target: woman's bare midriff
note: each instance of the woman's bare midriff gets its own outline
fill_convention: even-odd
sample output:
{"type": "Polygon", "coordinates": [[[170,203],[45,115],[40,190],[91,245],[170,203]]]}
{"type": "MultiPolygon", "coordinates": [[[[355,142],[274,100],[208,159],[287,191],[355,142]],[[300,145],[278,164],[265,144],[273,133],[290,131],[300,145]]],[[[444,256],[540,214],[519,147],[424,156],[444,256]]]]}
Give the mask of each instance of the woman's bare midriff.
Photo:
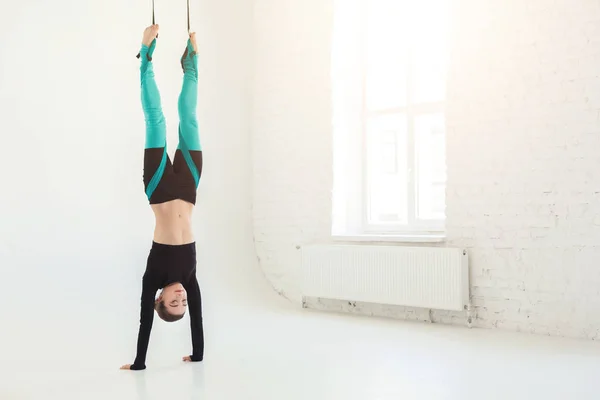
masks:
{"type": "Polygon", "coordinates": [[[155,215],[156,224],[154,234],[154,241],[161,244],[174,245],[181,245],[191,243],[195,241],[192,229],[192,214],[194,206],[190,203],[182,200],[175,200],[160,204],[153,204],[151,207],[155,215]]]}

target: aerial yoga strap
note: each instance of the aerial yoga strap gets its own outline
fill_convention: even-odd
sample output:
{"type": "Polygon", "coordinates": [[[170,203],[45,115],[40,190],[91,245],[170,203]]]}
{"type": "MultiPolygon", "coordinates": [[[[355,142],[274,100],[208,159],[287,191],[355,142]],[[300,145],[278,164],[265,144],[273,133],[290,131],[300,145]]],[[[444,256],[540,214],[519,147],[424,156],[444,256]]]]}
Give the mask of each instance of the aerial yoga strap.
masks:
{"type": "Polygon", "coordinates": [[[190,0],[187,0],[187,27],[188,35],[190,32],[190,0]]]}

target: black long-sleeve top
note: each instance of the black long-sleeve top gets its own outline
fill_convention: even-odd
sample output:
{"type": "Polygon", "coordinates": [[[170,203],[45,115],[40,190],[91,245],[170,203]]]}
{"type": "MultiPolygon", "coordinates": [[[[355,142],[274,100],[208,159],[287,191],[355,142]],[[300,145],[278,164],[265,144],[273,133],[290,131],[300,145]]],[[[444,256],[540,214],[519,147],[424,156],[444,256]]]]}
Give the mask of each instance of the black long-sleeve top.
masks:
{"type": "Polygon", "coordinates": [[[203,361],[204,343],[202,313],[201,294],[196,276],[196,248],[195,243],[180,245],[165,245],[154,242],[148,257],[147,267],[142,280],[142,287],[140,321],[137,345],[137,355],[131,367],[132,370],[142,370],[146,368],[145,362],[154,315],[155,296],[157,291],[173,283],[181,283],[186,291],[191,325],[192,353],[190,357],[192,361],[203,361]]]}

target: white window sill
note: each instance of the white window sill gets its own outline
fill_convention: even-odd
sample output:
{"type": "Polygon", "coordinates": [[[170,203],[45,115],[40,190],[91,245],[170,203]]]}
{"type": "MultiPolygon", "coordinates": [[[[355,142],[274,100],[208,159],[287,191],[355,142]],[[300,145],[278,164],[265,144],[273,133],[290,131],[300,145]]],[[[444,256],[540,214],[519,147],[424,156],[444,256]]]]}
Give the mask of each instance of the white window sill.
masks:
{"type": "Polygon", "coordinates": [[[394,242],[417,243],[437,243],[444,242],[446,238],[445,234],[440,233],[440,234],[380,234],[347,235],[333,235],[332,238],[335,241],[358,242],[394,242]]]}

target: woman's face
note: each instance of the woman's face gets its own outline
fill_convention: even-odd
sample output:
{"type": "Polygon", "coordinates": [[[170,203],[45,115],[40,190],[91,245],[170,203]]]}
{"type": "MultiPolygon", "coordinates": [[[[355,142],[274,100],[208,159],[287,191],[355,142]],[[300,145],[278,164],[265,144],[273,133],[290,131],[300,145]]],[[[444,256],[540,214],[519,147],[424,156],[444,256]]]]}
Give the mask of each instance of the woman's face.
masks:
{"type": "Polygon", "coordinates": [[[181,283],[175,283],[164,288],[159,296],[159,300],[163,301],[165,306],[170,314],[177,315],[181,315],[185,313],[187,308],[187,293],[181,283]]]}

